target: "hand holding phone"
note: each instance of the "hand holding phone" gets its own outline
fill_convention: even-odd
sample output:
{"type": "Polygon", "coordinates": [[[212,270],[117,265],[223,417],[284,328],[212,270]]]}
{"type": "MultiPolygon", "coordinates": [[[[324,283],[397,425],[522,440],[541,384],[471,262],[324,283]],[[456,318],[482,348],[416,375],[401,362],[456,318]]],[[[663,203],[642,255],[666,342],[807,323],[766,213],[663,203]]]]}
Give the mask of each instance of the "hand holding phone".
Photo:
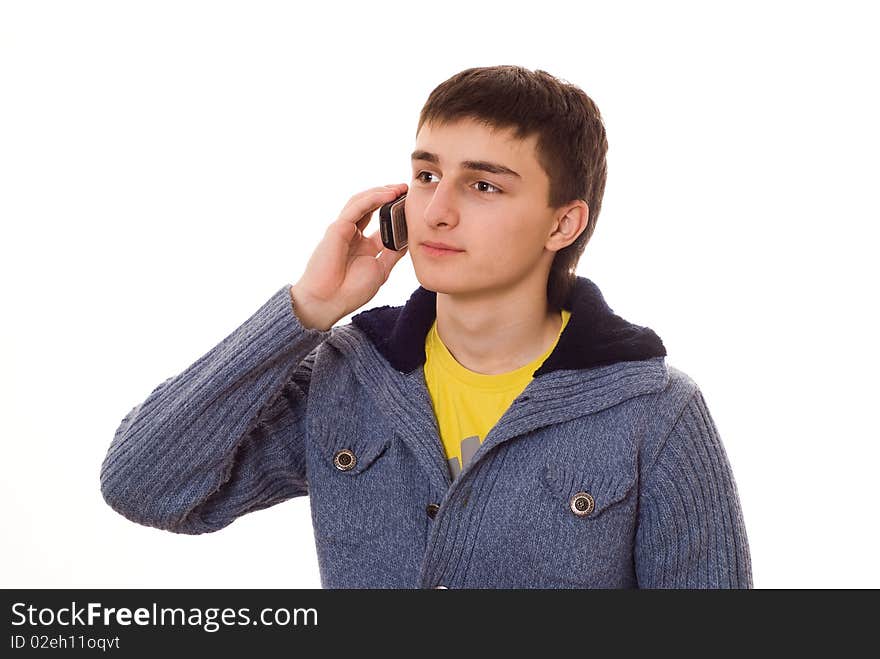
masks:
{"type": "Polygon", "coordinates": [[[407,194],[406,183],[372,188],[352,196],[337,219],[327,227],[323,238],[314,251],[301,278],[290,288],[294,310],[304,326],[327,330],[340,319],[368,302],[387,280],[392,268],[406,253],[406,228],[403,216],[403,200],[407,194]],[[389,220],[396,229],[388,231],[396,247],[391,247],[384,240],[384,232],[380,229],[367,236],[363,234],[375,210],[381,206],[389,208],[389,220]],[[396,202],[399,208],[392,213],[390,209],[396,202]],[[391,222],[392,217],[398,217],[397,222],[391,222]],[[402,222],[403,232],[399,231],[402,222]]]}

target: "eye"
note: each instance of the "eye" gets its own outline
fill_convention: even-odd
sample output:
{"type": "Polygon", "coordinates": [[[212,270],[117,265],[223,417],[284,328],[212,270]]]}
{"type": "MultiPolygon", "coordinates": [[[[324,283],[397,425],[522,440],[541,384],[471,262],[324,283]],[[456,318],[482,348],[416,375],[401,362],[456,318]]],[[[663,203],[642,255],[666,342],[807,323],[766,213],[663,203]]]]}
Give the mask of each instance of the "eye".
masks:
{"type": "Polygon", "coordinates": [[[426,175],[432,176],[431,172],[421,171],[415,175],[414,179],[421,182],[427,182],[421,178],[423,174],[428,174],[426,175]]]}
{"type": "MultiPolygon", "coordinates": [[[[493,195],[502,193],[501,189],[486,181],[477,181],[474,185],[478,186],[483,185],[488,186],[492,190],[480,189],[476,190],[483,194],[493,195]]],[[[421,171],[414,176],[414,180],[425,183],[430,182],[423,180],[422,175],[434,176],[431,172],[421,171]]]]}
{"type": "Polygon", "coordinates": [[[479,191],[488,194],[498,194],[502,192],[499,188],[485,181],[479,181],[475,184],[478,185],[483,184],[492,188],[496,192],[489,192],[485,190],[481,190],[479,191]]]}

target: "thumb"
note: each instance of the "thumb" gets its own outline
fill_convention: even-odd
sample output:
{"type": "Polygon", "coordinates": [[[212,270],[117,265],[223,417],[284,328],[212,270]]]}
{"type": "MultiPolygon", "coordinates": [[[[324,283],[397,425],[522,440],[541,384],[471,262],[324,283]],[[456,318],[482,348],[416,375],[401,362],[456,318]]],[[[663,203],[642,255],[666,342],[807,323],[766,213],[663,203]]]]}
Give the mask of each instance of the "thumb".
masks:
{"type": "Polygon", "coordinates": [[[384,249],[376,258],[382,267],[384,273],[384,277],[383,281],[386,281],[389,275],[391,270],[394,266],[408,251],[408,245],[401,250],[384,249]]]}

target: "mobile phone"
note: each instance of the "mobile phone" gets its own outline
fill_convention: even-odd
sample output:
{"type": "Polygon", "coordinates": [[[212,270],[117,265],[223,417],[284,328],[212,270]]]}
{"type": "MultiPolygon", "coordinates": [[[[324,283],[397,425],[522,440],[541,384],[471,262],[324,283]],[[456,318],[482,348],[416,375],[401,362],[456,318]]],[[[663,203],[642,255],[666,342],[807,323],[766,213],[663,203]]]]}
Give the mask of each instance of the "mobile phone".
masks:
{"type": "Polygon", "coordinates": [[[394,200],[383,205],[379,213],[381,238],[384,246],[389,249],[399,251],[407,246],[407,235],[406,220],[404,212],[404,202],[407,195],[405,193],[394,200]]]}

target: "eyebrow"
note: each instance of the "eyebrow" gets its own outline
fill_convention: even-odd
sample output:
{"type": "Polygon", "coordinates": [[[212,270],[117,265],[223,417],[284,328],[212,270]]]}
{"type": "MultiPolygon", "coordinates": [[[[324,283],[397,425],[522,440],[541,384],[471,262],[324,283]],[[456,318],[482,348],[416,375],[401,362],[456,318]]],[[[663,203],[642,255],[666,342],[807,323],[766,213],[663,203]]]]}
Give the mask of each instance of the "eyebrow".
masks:
{"type": "MultiPolygon", "coordinates": [[[[515,171],[501,164],[480,160],[465,160],[460,163],[462,168],[475,171],[483,171],[499,175],[511,176],[521,179],[522,177],[515,171]]],[[[439,158],[436,154],[422,150],[416,150],[411,155],[412,161],[421,160],[439,164],[439,158]]]]}

